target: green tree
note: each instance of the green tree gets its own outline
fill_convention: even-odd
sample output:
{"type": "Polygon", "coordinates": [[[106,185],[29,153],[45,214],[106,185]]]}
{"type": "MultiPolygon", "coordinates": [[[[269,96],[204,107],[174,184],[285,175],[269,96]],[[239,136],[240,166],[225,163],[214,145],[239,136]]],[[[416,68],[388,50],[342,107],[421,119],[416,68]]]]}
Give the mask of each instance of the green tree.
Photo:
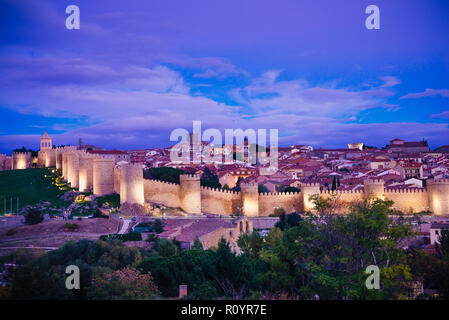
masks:
{"type": "Polygon", "coordinates": [[[221,188],[221,183],[220,185],[219,179],[216,173],[212,172],[209,168],[210,167],[205,167],[203,174],[201,176],[200,180],[200,184],[203,186],[214,188],[221,188]]]}
{"type": "Polygon", "coordinates": [[[162,220],[160,219],[156,219],[153,224],[154,231],[158,234],[162,233],[164,230],[164,224],[162,220]]]}
{"type": "Polygon", "coordinates": [[[179,251],[177,246],[173,241],[166,239],[160,239],[156,241],[155,250],[163,257],[168,257],[176,255],[179,251]]]}
{"type": "Polygon", "coordinates": [[[331,189],[332,191],[336,190],[337,186],[336,180],[336,176],[334,175],[331,189]]]}
{"type": "Polygon", "coordinates": [[[438,242],[440,243],[435,243],[435,248],[439,257],[444,260],[445,260],[449,261],[449,230],[445,229],[441,229],[441,233],[439,237],[438,238],[438,242]]]}
{"type": "Polygon", "coordinates": [[[143,174],[145,179],[151,179],[169,182],[174,183],[178,183],[178,185],[180,181],[179,177],[180,175],[185,173],[184,171],[179,169],[168,167],[162,167],[160,168],[151,168],[146,170],[145,169],[143,174]]]}
{"type": "Polygon", "coordinates": [[[262,184],[258,184],[258,193],[267,193],[269,192],[268,188],[264,185],[262,184]]]}
{"type": "Polygon", "coordinates": [[[254,257],[258,257],[259,253],[262,248],[263,242],[263,240],[259,233],[255,231],[254,231],[250,234],[244,233],[238,238],[237,245],[239,246],[243,253],[249,256],[254,257]]]}
{"type": "Polygon", "coordinates": [[[30,225],[32,225],[40,223],[44,220],[44,214],[38,209],[34,207],[29,207],[24,214],[25,220],[25,224],[30,225]]]}
{"type": "Polygon", "coordinates": [[[92,285],[89,294],[90,298],[97,299],[147,299],[154,298],[160,295],[160,293],[150,273],[143,274],[137,269],[131,267],[127,267],[122,269],[114,271],[113,273],[105,273],[95,276],[92,280],[92,285]]]}
{"type": "Polygon", "coordinates": [[[203,246],[198,237],[197,236],[194,240],[193,244],[192,249],[196,249],[203,250],[203,246]]]}

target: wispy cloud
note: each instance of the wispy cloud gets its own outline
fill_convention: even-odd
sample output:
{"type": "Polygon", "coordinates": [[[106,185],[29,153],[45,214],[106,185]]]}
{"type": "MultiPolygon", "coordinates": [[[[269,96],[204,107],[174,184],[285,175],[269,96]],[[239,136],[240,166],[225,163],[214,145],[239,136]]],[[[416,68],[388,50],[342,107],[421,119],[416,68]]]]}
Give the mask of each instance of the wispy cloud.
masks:
{"type": "Polygon", "coordinates": [[[392,76],[384,76],[378,78],[383,81],[382,87],[393,87],[401,83],[400,79],[396,77],[392,76]]]}
{"type": "Polygon", "coordinates": [[[443,111],[443,112],[435,114],[430,115],[430,118],[436,118],[445,119],[449,119],[449,111],[443,111]]]}
{"type": "Polygon", "coordinates": [[[449,97],[449,89],[434,89],[426,88],[424,92],[416,93],[410,93],[405,95],[400,98],[403,99],[416,99],[425,97],[438,96],[445,97],[449,97]]]}

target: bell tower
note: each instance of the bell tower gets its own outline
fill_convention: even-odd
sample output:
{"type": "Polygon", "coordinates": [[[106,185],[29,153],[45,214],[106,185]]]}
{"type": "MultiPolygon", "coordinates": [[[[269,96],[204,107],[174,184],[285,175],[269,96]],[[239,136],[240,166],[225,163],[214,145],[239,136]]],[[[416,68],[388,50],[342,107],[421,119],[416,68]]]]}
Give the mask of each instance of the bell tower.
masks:
{"type": "Polygon", "coordinates": [[[40,139],[40,149],[41,151],[48,150],[52,149],[53,145],[52,143],[52,139],[46,131],[43,136],[40,139]]]}

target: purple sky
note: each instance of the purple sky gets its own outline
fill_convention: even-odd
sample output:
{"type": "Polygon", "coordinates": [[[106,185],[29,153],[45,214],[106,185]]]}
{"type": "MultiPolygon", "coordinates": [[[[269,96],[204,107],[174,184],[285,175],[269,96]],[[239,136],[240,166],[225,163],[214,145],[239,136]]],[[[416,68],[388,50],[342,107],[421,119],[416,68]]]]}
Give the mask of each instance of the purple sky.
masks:
{"type": "Polygon", "coordinates": [[[46,130],[53,136],[55,144],[76,144],[80,136],[84,142],[107,148],[143,148],[169,145],[169,133],[176,128],[192,129],[192,120],[201,120],[204,128],[278,128],[281,144],[310,144],[316,147],[343,147],[349,142],[364,142],[370,145],[383,146],[395,137],[411,140],[428,139],[432,148],[449,143],[449,0],[316,1],[171,1],[42,1],[0,0],[0,152],[10,153],[16,147],[38,148],[38,137],[46,130]],[[381,30],[365,29],[365,9],[370,3],[379,6],[381,14],[381,30]],[[71,4],[78,5],[81,13],[81,30],[67,30],[65,8],[71,4]]]}

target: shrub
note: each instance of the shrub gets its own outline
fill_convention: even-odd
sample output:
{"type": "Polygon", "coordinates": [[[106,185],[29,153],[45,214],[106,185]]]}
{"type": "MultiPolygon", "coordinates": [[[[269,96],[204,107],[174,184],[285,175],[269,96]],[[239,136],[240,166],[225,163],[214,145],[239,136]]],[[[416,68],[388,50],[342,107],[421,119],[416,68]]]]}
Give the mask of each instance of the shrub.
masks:
{"type": "Polygon", "coordinates": [[[282,208],[275,208],[274,213],[273,215],[276,216],[281,216],[281,215],[286,213],[286,211],[282,208]]]}
{"type": "Polygon", "coordinates": [[[75,223],[71,223],[67,222],[68,223],[65,223],[63,227],[64,229],[68,229],[74,231],[74,230],[78,230],[79,226],[75,223]]]}
{"type": "Polygon", "coordinates": [[[136,233],[132,232],[131,233],[123,234],[114,234],[104,235],[100,236],[99,240],[105,241],[109,241],[118,240],[125,242],[126,241],[140,241],[142,240],[142,236],[140,233],[136,233]]]}
{"type": "Polygon", "coordinates": [[[29,207],[26,211],[24,215],[25,217],[25,224],[30,225],[34,225],[39,223],[43,221],[44,217],[43,213],[38,209],[33,207],[29,207]]]}
{"type": "Polygon", "coordinates": [[[103,218],[107,219],[110,217],[107,215],[102,214],[102,213],[98,208],[94,213],[94,215],[93,213],[94,218],[103,218]]]}

